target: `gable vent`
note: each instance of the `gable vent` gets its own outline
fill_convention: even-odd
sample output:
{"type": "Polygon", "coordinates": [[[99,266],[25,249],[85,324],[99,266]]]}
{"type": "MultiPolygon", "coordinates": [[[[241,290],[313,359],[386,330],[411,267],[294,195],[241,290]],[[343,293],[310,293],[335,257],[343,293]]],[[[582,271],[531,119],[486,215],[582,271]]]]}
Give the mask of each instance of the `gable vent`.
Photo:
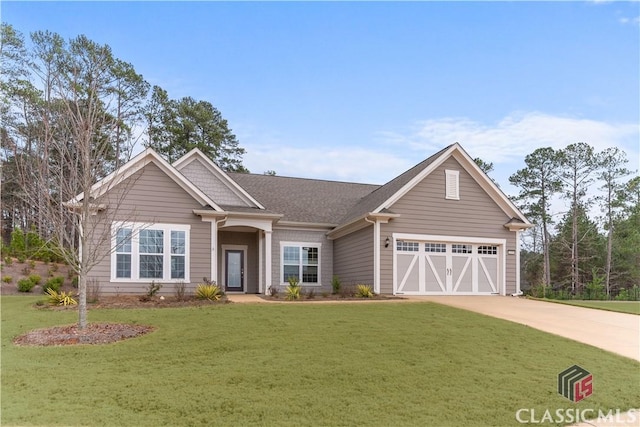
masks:
{"type": "Polygon", "coordinates": [[[445,199],[458,200],[460,199],[459,194],[459,171],[455,170],[445,170],[445,199]]]}

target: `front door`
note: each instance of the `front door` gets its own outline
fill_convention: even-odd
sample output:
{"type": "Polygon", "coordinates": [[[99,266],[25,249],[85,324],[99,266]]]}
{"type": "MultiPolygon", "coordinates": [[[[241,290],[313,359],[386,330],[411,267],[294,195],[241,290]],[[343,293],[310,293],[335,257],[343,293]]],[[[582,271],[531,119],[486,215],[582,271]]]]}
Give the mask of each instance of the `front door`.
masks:
{"type": "Polygon", "coordinates": [[[233,292],[244,292],[244,250],[225,250],[225,290],[233,292]]]}

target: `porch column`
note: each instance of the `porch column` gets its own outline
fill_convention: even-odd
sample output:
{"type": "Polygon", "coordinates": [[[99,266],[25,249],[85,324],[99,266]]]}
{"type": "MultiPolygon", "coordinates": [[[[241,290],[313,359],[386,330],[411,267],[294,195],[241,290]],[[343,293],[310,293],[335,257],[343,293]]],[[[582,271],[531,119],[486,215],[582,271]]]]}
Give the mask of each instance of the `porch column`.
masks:
{"type": "Polygon", "coordinates": [[[268,230],[270,231],[265,231],[265,237],[264,241],[265,245],[265,252],[264,250],[265,258],[265,286],[264,291],[267,295],[272,285],[272,231],[268,230]]]}
{"type": "Polygon", "coordinates": [[[258,294],[266,293],[264,290],[264,275],[263,271],[264,261],[263,259],[264,255],[264,231],[259,229],[258,236],[258,265],[259,263],[258,270],[258,294]]]}
{"type": "Polygon", "coordinates": [[[521,230],[515,230],[516,238],[516,251],[515,255],[516,255],[515,279],[516,283],[516,294],[521,294],[520,271],[520,245],[521,247],[520,240],[521,230]]]}
{"type": "Polygon", "coordinates": [[[374,293],[379,294],[380,292],[380,229],[380,221],[376,218],[374,225],[374,280],[374,293]]]}
{"type": "Polygon", "coordinates": [[[217,282],[218,272],[217,240],[218,230],[218,221],[214,219],[211,223],[211,259],[210,257],[211,263],[211,275],[210,280],[217,282]]]}

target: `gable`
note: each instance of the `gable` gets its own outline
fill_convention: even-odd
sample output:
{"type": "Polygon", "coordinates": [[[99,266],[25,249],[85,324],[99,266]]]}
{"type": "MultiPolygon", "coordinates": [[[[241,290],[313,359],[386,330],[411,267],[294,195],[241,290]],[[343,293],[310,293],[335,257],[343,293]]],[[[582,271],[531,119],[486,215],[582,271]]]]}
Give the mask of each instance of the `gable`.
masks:
{"type": "Polygon", "coordinates": [[[265,209],[258,201],[219,167],[200,150],[195,148],[172,164],[173,167],[189,179],[198,188],[218,203],[223,206],[265,209]]]}
{"type": "Polygon", "coordinates": [[[502,233],[508,236],[510,232],[503,226],[511,217],[503,211],[472,176],[455,158],[450,157],[388,208],[391,212],[400,214],[400,218],[394,221],[394,227],[406,227],[402,232],[449,235],[470,235],[488,237],[495,237],[496,233],[502,233]],[[447,171],[458,171],[458,198],[447,198],[447,171]]]}
{"type": "Polygon", "coordinates": [[[220,177],[215,175],[210,172],[200,159],[195,159],[180,169],[181,173],[208,196],[220,205],[249,207],[253,207],[243,199],[229,187],[228,183],[223,181],[220,177]]]}

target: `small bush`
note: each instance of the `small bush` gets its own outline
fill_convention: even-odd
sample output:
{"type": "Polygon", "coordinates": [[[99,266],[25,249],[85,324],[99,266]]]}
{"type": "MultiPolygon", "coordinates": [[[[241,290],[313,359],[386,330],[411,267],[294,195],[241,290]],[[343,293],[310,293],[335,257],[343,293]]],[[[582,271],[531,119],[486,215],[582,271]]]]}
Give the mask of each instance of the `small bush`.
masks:
{"type": "Polygon", "coordinates": [[[278,298],[279,290],[277,286],[273,285],[269,288],[269,295],[273,297],[274,298],[278,298]]]}
{"type": "Polygon", "coordinates": [[[339,277],[336,275],[334,275],[332,279],[331,285],[332,285],[333,294],[337,294],[340,292],[341,288],[341,283],[339,277]]]}
{"type": "Polygon", "coordinates": [[[79,278],[78,276],[73,276],[72,279],[72,285],[74,288],[78,288],[79,278]]]}
{"type": "Polygon", "coordinates": [[[315,297],[315,290],[313,289],[309,289],[305,295],[306,298],[309,299],[314,299],[315,297]]]}
{"type": "Polygon", "coordinates": [[[223,297],[223,293],[219,286],[215,284],[198,284],[196,290],[195,295],[197,299],[207,300],[214,301],[218,301],[223,297]]]}
{"type": "Polygon", "coordinates": [[[17,287],[19,292],[30,292],[33,288],[36,285],[31,280],[27,278],[23,278],[23,279],[18,280],[17,287]]]}
{"type": "Polygon", "coordinates": [[[47,280],[43,288],[43,290],[46,294],[47,289],[51,289],[57,292],[60,291],[61,288],[64,282],[64,277],[62,276],[57,276],[51,278],[47,280]]]}
{"type": "Polygon", "coordinates": [[[286,289],[285,299],[291,301],[300,299],[301,295],[301,287],[299,283],[299,278],[292,276],[288,278],[289,285],[286,289]]]}
{"type": "MultiPolygon", "coordinates": [[[[99,280],[95,278],[88,278],[86,287],[87,297],[87,302],[94,303],[98,301],[100,296],[101,291],[100,284],[99,280]]],[[[77,275],[76,278],[77,280],[77,275]]]]}
{"type": "Polygon", "coordinates": [[[29,260],[28,263],[29,267],[33,270],[34,268],[35,270],[36,264],[34,260],[29,260]]]}
{"type": "Polygon", "coordinates": [[[52,289],[47,289],[46,294],[48,303],[52,305],[61,305],[65,306],[72,305],[77,305],[77,301],[72,297],[70,293],[62,292],[58,292],[52,289]]]}
{"type": "Polygon", "coordinates": [[[4,258],[4,262],[7,266],[11,266],[13,263],[13,258],[9,256],[7,256],[4,258]]]}
{"type": "Polygon", "coordinates": [[[13,277],[11,276],[3,276],[2,280],[3,280],[4,283],[12,283],[13,281],[13,277]]]}
{"type": "Polygon", "coordinates": [[[361,284],[357,284],[356,287],[355,296],[362,298],[371,298],[375,295],[374,294],[370,285],[361,284]]]}
{"type": "Polygon", "coordinates": [[[174,284],[174,294],[177,300],[180,301],[184,301],[185,299],[186,289],[186,285],[184,281],[180,281],[180,282],[174,284]]]}
{"type": "Polygon", "coordinates": [[[34,284],[34,286],[40,284],[42,280],[41,276],[37,274],[32,274],[28,277],[34,284]]]}

